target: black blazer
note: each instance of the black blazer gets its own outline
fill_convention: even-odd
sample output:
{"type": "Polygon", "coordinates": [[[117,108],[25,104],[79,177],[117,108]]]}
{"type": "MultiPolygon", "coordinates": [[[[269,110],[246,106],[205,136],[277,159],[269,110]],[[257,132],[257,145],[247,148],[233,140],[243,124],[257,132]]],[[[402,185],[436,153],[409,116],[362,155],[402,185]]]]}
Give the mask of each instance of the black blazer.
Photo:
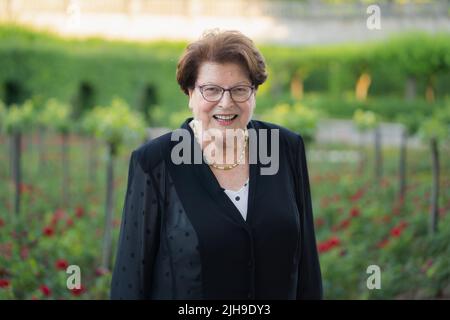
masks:
{"type": "MultiPolygon", "coordinates": [[[[322,283],[314,230],[310,190],[304,143],[301,136],[274,124],[252,120],[247,127],[258,132],[262,129],[279,129],[280,147],[279,171],[273,175],[261,175],[262,162],[250,165],[249,195],[246,221],[223,190],[207,164],[174,164],[169,156],[178,141],[171,141],[171,132],[145,144],[133,152],[130,161],[127,190],[123,212],[119,242],[111,286],[111,299],[322,299],[322,283]]],[[[189,131],[192,160],[199,148],[187,119],[181,127],[189,131]]]]}

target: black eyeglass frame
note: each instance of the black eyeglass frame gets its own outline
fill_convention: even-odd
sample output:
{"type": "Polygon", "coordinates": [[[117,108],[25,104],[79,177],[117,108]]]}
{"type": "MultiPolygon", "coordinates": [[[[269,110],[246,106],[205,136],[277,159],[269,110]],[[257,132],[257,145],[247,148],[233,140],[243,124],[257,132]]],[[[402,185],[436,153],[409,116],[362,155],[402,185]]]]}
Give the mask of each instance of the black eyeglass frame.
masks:
{"type": "Polygon", "coordinates": [[[230,91],[230,98],[235,102],[240,103],[248,101],[254,92],[255,90],[255,86],[251,85],[239,85],[226,89],[220,86],[211,84],[206,84],[204,85],[196,85],[196,88],[199,88],[201,94],[204,99],[209,102],[217,102],[221,100],[226,91],[230,91]],[[209,100],[205,97],[203,93],[203,88],[205,87],[216,87],[221,89],[222,91],[220,96],[221,97],[216,100],[209,100]],[[244,100],[236,100],[234,99],[232,94],[232,90],[239,87],[244,87],[251,88],[251,91],[248,97],[244,100]]]}

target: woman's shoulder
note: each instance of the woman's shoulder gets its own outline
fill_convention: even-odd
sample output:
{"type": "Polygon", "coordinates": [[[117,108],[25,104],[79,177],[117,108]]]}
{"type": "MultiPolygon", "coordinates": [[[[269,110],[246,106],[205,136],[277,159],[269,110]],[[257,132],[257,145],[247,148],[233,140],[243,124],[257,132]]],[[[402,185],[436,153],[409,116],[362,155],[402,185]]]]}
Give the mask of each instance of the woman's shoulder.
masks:
{"type": "Polygon", "coordinates": [[[155,167],[164,161],[164,150],[170,142],[172,132],[169,132],[158,137],[150,140],[146,142],[139,147],[135,149],[132,153],[131,157],[134,162],[139,164],[145,171],[150,170],[155,167]]]}

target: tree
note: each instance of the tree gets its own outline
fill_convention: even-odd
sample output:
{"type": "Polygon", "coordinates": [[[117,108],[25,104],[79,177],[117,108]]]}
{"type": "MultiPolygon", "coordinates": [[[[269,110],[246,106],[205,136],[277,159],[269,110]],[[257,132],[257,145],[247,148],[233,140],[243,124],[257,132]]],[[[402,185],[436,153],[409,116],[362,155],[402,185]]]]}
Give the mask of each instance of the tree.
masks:
{"type": "Polygon", "coordinates": [[[408,138],[413,135],[417,132],[420,125],[420,121],[424,117],[418,113],[413,112],[406,114],[402,114],[397,117],[397,121],[404,125],[403,126],[400,143],[399,169],[399,178],[398,197],[401,202],[404,199],[406,194],[407,176],[406,174],[407,170],[407,156],[408,138]]]}
{"type": "Polygon", "coordinates": [[[420,79],[428,82],[428,89],[427,100],[432,95],[434,98],[434,93],[430,93],[433,85],[432,80],[437,73],[445,70],[446,66],[444,60],[448,47],[446,35],[442,35],[431,37],[424,33],[411,33],[405,36],[392,37],[385,45],[386,50],[383,50],[381,54],[381,60],[388,59],[385,61],[396,61],[397,65],[401,68],[406,76],[405,91],[405,100],[410,101],[415,99],[417,95],[417,83],[420,79]]]}
{"type": "Polygon", "coordinates": [[[36,132],[39,157],[39,171],[42,172],[45,170],[47,162],[47,150],[45,141],[46,139],[46,133],[48,128],[48,124],[43,112],[45,108],[45,102],[41,96],[33,96],[33,103],[35,108],[34,111],[36,115],[34,120],[36,132]]]}
{"type": "MultiPolygon", "coordinates": [[[[379,124],[379,116],[371,111],[364,111],[358,108],[353,115],[353,120],[357,128],[360,132],[364,132],[369,130],[373,130],[374,134],[374,153],[375,157],[374,174],[375,180],[378,183],[380,183],[382,176],[382,155],[381,138],[381,134],[379,124]]],[[[360,149],[361,159],[359,171],[360,169],[361,171],[364,165],[366,156],[364,151],[365,147],[364,144],[361,144],[361,151],[360,149]]]]}
{"type": "Polygon", "coordinates": [[[299,103],[293,104],[295,105],[281,104],[277,105],[262,115],[263,119],[273,122],[286,127],[291,130],[300,133],[307,144],[314,140],[314,135],[316,130],[319,116],[318,112],[299,103]]]}
{"type": "Polygon", "coordinates": [[[88,168],[88,173],[89,185],[88,190],[95,185],[97,176],[97,141],[95,136],[95,132],[97,124],[95,118],[89,116],[85,116],[78,127],[78,131],[87,139],[88,146],[87,151],[88,160],[87,158],[88,168]]]}
{"type": "Polygon", "coordinates": [[[441,143],[450,137],[450,105],[445,108],[439,109],[425,120],[419,130],[419,134],[423,139],[429,143],[431,154],[432,180],[432,189],[430,201],[430,233],[433,234],[437,233],[438,229],[439,209],[439,196],[440,172],[439,149],[441,143]]]}
{"type": "Polygon", "coordinates": [[[62,186],[61,190],[62,194],[62,205],[66,207],[69,205],[70,185],[70,175],[69,136],[71,128],[71,122],[70,118],[72,110],[70,105],[62,103],[55,99],[49,99],[47,102],[43,110],[40,115],[42,120],[41,121],[47,125],[47,127],[51,128],[61,136],[62,140],[62,164],[62,186]]]}
{"type": "Polygon", "coordinates": [[[84,127],[92,130],[96,137],[100,139],[106,143],[108,148],[107,181],[105,212],[105,223],[103,245],[102,264],[102,268],[109,269],[111,260],[112,223],[114,207],[114,163],[121,147],[126,144],[140,141],[145,134],[145,125],[142,116],[131,111],[129,107],[123,100],[115,98],[110,106],[103,107],[101,106],[96,107],[84,117],[84,127]]]}
{"type": "Polygon", "coordinates": [[[12,145],[13,173],[12,171],[15,188],[14,211],[16,216],[20,215],[21,202],[22,169],[22,157],[21,153],[22,145],[22,140],[23,134],[31,128],[33,117],[33,104],[28,100],[22,106],[13,105],[9,108],[4,119],[4,123],[3,127],[7,134],[11,137],[12,145]]]}
{"type": "Polygon", "coordinates": [[[2,133],[4,125],[6,114],[6,108],[3,102],[0,99],[0,134],[2,133]]]}

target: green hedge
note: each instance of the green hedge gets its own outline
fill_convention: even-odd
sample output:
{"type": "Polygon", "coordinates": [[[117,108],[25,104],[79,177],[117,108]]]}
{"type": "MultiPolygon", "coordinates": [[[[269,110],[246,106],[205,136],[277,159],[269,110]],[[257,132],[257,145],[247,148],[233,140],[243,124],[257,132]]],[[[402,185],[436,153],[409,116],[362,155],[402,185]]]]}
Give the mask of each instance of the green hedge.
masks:
{"type": "Polygon", "coordinates": [[[178,88],[175,79],[176,60],[183,48],[182,44],[155,43],[143,45],[120,42],[110,42],[94,39],[88,41],[70,40],[62,40],[45,33],[37,33],[16,27],[1,27],[0,32],[0,98],[8,104],[22,102],[26,99],[33,97],[37,103],[42,103],[49,98],[55,98],[59,100],[74,103],[80,112],[95,105],[110,103],[113,97],[119,96],[136,108],[141,107],[145,98],[150,105],[161,103],[173,109],[186,105],[186,98],[178,88]],[[154,92],[153,96],[144,98],[147,91],[154,92]],[[80,93],[83,86],[85,94],[84,98],[80,93]]]}
{"type": "MultiPolygon", "coordinates": [[[[175,77],[176,63],[186,44],[182,42],[166,42],[134,43],[122,41],[108,41],[94,38],[86,40],[62,39],[52,34],[34,31],[15,26],[0,26],[0,99],[8,104],[22,102],[32,96],[36,104],[44,103],[49,97],[74,104],[76,116],[92,106],[110,103],[114,97],[120,97],[133,107],[150,115],[150,124],[159,125],[169,124],[176,114],[182,114],[187,106],[187,99],[178,87],[175,77]],[[155,112],[147,112],[152,105],[155,112]],[[152,113],[158,115],[152,119],[152,113]]],[[[416,82],[418,105],[422,105],[426,88],[431,82],[437,100],[450,96],[450,34],[427,35],[423,33],[412,33],[369,44],[347,44],[327,46],[295,47],[259,46],[267,60],[269,75],[268,81],[258,90],[258,107],[256,115],[280,103],[289,103],[293,100],[290,91],[291,80],[296,73],[302,78],[305,93],[324,95],[329,105],[324,107],[331,116],[351,116],[361,102],[351,102],[352,108],[342,108],[354,94],[355,82],[363,72],[370,74],[371,84],[368,92],[369,100],[378,101],[380,97],[388,97],[401,102],[405,94],[405,86],[408,78],[414,78],[416,82]]],[[[388,102],[384,108],[390,118],[388,102]]]]}
{"type": "Polygon", "coordinates": [[[425,89],[431,77],[437,98],[450,95],[450,88],[447,84],[450,77],[450,34],[437,34],[432,36],[424,33],[417,32],[412,33],[394,36],[387,40],[378,42],[359,44],[346,44],[320,47],[290,48],[267,48],[264,52],[276,72],[272,74],[287,91],[290,79],[294,73],[301,73],[304,80],[305,91],[326,92],[330,94],[340,94],[354,90],[355,83],[362,72],[367,72],[371,75],[372,81],[369,91],[370,95],[378,96],[385,95],[395,95],[403,98],[407,77],[415,77],[417,81],[417,88],[418,96],[424,96],[425,89]]]}
{"type": "Polygon", "coordinates": [[[317,94],[309,94],[303,100],[304,104],[311,108],[320,110],[327,114],[337,118],[348,119],[352,118],[354,112],[358,109],[372,111],[382,116],[383,120],[390,121],[395,121],[399,115],[406,114],[413,112],[418,115],[425,117],[431,115],[433,111],[446,105],[450,105],[450,99],[445,101],[440,101],[433,103],[428,102],[424,99],[418,99],[411,101],[406,101],[403,99],[395,97],[370,98],[365,101],[360,101],[351,96],[347,96],[340,99],[336,99],[332,96],[321,95],[317,94]]]}

